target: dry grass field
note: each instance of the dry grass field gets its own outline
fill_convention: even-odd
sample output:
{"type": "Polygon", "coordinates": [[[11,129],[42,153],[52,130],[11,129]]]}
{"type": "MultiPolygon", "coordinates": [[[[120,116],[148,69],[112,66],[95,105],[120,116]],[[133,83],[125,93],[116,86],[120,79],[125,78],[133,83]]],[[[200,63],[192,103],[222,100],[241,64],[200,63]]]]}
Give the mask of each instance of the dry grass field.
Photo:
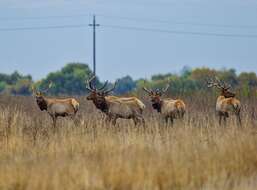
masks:
{"type": "Polygon", "coordinates": [[[117,126],[106,125],[102,120],[103,115],[95,109],[92,103],[86,101],[85,97],[79,98],[81,105],[78,117],[80,121],[78,126],[68,119],[58,119],[57,124],[58,128],[56,132],[53,131],[51,121],[47,113],[39,111],[35,102],[32,97],[0,97],[0,189],[15,190],[100,190],[104,189],[127,190],[189,189],[224,190],[255,190],[257,186],[257,131],[255,110],[257,101],[242,99],[243,107],[243,126],[240,130],[233,119],[228,122],[227,127],[219,127],[214,111],[215,97],[204,97],[203,101],[198,95],[184,100],[189,106],[184,121],[176,121],[173,127],[164,125],[159,115],[152,111],[150,105],[147,105],[147,109],[144,115],[146,119],[146,127],[134,127],[133,122],[118,120],[117,126]]]}

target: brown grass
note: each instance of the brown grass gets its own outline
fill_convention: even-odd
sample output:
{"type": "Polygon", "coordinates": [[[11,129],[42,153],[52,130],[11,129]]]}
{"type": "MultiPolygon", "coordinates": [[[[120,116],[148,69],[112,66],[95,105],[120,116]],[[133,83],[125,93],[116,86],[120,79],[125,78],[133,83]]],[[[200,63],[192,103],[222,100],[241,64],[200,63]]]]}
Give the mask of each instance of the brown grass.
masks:
{"type": "Polygon", "coordinates": [[[61,119],[57,121],[58,131],[54,133],[52,129],[51,121],[47,114],[39,111],[33,99],[24,97],[0,97],[0,189],[35,190],[45,190],[60,189],[64,190],[109,189],[134,189],[138,190],[167,189],[203,189],[212,190],[216,189],[229,190],[247,189],[252,190],[256,189],[257,183],[257,128],[255,128],[256,120],[251,105],[257,104],[251,100],[244,100],[243,121],[244,125],[242,129],[237,128],[235,120],[231,119],[226,128],[218,126],[213,109],[215,100],[213,96],[203,101],[196,97],[185,100],[189,106],[189,110],[184,121],[175,121],[175,127],[165,127],[159,115],[151,111],[149,104],[145,116],[147,123],[146,129],[133,126],[133,122],[119,121],[116,128],[102,123],[102,114],[95,110],[92,104],[86,102],[85,98],[79,98],[82,105],[79,113],[80,123],[77,127],[68,119],[61,119]]]}

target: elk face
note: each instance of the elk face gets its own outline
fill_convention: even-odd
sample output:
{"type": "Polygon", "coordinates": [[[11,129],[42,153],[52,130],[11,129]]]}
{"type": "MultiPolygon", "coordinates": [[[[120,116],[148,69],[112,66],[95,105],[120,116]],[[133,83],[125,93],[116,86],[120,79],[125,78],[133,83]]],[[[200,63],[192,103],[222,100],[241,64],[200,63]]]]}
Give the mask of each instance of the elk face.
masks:
{"type": "Polygon", "coordinates": [[[221,95],[227,98],[230,98],[235,97],[235,93],[231,92],[227,90],[222,89],[221,91],[221,95]]]}
{"type": "Polygon", "coordinates": [[[147,92],[149,96],[152,103],[153,110],[154,109],[155,109],[159,112],[161,112],[162,103],[161,96],[168,90],[169,86],[168,84],[166,88],[161,90],[157,89],[156,90],[148,89],[145,87],[143,87],[143,90],[147,92]]]}
{"type": "Polygon", "coordinates": [[[160,95],[156,94],[152,96],[151,95],[151,100],[153,109],[155,109],[159,112],[161,112],[161,109],[162,103],[160,95]]]}
{"type": "Polygon", "coordinates": [[[108,90],[104,90],[108,82],[107,80],[104,85],[100,88],[98,89],[92,84],[92,80],[95,79],[95,75],[94,77],[90,79],[90,80],[86,82],[87,86],[86,87],[90,92],[91,93],[87,96],[87,100],[92,101],[94,101],[93,102],[97,108],[105,112],[108,111],[108,105],[106,101],[105,96],[106,96],[112,91],[113,91],[116,85],[116,81],[114,87],[108,90]]]}
{"type": "Polygon", "coordinates": [[[92,92],[88,95],[86,99],[89,100],[93,101],[94,100],[98,98],[97,92],[93,91],[95,92],[92,92]]]}
{"type": "Polygon", "coordinates": [[[105,95],[99,92],[92,92],[87,96],[87,100],[91,101],[89,100],[93,101],[93,102],[97,108],[103,111],[107,111],[108,110],[108,106],[106,101],[105,99],[105,95]]]}
{"type": "Polygon", "coordinates": [[[46,110],[47,110],[47,104],[43,96],[41,95],[37,96],[36,94],[36,101],[41,111],[46,110]]]}
{"type": "Polygon", "coordinates": [[[35,90],[34,86],[32,87],[33,95],[34,96],[39,107],[41,111],[46,110],[47,110],[47,104],[46,102],[43,94],[47,92],[52,85],[52,83],[51,81],[47,88],[43,91],[35,90]]]}

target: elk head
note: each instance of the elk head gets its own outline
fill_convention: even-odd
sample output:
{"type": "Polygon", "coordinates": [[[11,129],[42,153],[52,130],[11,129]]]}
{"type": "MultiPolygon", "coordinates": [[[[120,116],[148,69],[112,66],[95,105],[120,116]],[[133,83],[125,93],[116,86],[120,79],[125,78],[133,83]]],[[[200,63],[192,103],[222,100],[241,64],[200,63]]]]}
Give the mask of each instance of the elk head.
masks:
{"type": "Polygon", "coordinates": [[[166,88],[160,89],[162,90],[158,89],[154,90],[146,88],[147,87],[143,87],[143,90],[148,94],[150,98],[152,103],[152,107],[158,111],[159,112],[161,112],[161,108],[162,104],[161,96],[165,93],[166,93],[169,87],[169,84],[167,84],[166,88]]]}
{"type": "Polygon", "coordinates": [[[46,110],[47,110],[47,104],[44,97],[44,94],[48,92],[48,91],[52,86],[52,82],[50,82],[47,88],[43,90],[39,91],[41,90],[37,90],[33,85],[32,88],[33,95],[36,99],[36,101],[41,111],[46,110]]]}
{"type": "Polygon", "coordinates": [[[208,88],[215,87],[219,89],[220,91],[221,89],[221,96],[225,96],[223,97],[228,98],[235,97],[235,93],[234,93],[229,90],[231,87],[232,86],[220,80],[219,78],[215,77],[215,79],[211,79],[207,80],[207,86],[208,88]]]}
{"type": "Polygon", "coordinates": [[[92,100],[96,107],[101,110],[105,112],[108,110],[108,106],[105,97],[111,93],[115,88],[116,86],[116,81],[114,85],[111,89],[109,89],[105,90],[106,87],[108,83],[108,81],[105,82],[103,86],[97,89],[92,83],[92,82],[95,78],[95,76],[93,76],[90,80],[86,81],[86,87],[90,92],[91,93],[87,96],[87,100],[92,100]]]}

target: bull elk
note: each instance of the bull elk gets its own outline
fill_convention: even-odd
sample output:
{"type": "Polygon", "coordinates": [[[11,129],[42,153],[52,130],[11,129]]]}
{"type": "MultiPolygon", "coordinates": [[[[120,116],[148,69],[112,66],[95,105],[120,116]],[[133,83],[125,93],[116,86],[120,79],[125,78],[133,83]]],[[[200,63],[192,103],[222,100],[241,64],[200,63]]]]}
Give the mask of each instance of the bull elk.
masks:
{"type": "Polygon", "coordinates": [[[87,100],[92,101],[94,101],[93,102],[97,109],[101,110],[102,112],[106,114],[106,121],[110,122],[114,125],[116,124],[116,120],[119,118],[126,119],[131,119],[133,120],[135,125],[139,124],[137,123],[145,124],[145,121],[142,115],[144,110],[145,106],[138,98],[134,97],[124,97],[110,96],[109,94],[114,90],[116,86],[116,81],[112,88],[105,90],[108,82],[107,80],[104,85],[100,88],[97,89],[92,83],[92,82],[95,78],[96,77],[92,77],[89,81],[86,81],[86,87],[90,92],[91,93],[87,96],[87,100]]]}
{"type": "Polygon", "coordinates": [[[49,90],[49,89],[52,85],[52,83],[50,83],[48,87],[48,88],[43,91],[35,90],[34,86],[32,89],[33,91],[33,95],[35,98],[38,106],[41,111],[47,111],[47,112],[51,117],[53,121],[53,125],[55,129],[56,126],[56,122],[58,117],[64,117],[68,116],[72,118],[74,121],[75,123],[75,116],[79,108],[79,104],[77,100],[73,98],[48,98],[43,95],[49,90]]]}
{"type": "Polygon", "coordinates": [[[207,84],[208,88],[215,87],[219,89],[221,93],[220,96],[218,96],[216,103],[216,112],[218,113],[219,119],[219,123],[221,126],[222,120],[226,123],[226,120],[229,116],[229,112],[235,114],[237,118],[237,120],[240,126],[241,126],[241,114],[240,116],[241,105],[239,100],[235,98],[235,93],[234,93],[229,90],[231,87],[231,85],[229,85],[222,81],[216,77],[215,79],[207,79],[207,84]]]}
{"type": "Polygon", "coordinates": [[[149,96],[151,100],[153,109],[157,110],[157,112],[161,113],[167,124],[170,118],[170,120],[173,125],[174,119],[180,118],[184,118],[183,117],[185,113],[186,109],[185,103],[182,100],[178,99],[175,100],[173,99],[168,98],[162,99],[161,96],[166,93],[169,87],[169,84],[167,84],[166,88],[159,90],[161,89],[151,90],[153,89],[148,89],[145,87],[143,87],[143,89],[149,96]]]}

